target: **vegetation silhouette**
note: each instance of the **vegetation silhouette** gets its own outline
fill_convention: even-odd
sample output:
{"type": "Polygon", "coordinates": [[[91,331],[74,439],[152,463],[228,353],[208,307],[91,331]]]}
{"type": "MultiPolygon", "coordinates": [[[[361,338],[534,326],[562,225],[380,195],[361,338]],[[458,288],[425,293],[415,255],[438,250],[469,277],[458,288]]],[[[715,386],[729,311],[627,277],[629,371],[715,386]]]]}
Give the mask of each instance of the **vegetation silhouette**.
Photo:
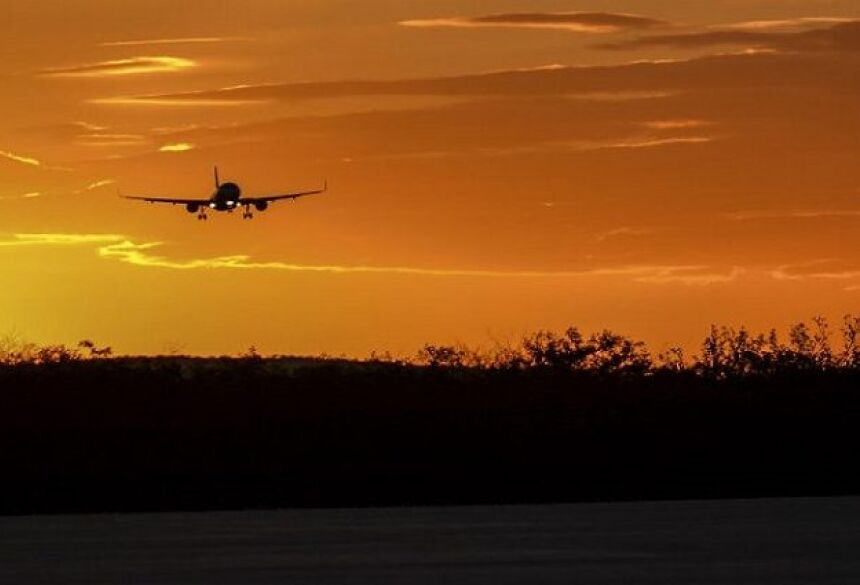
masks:
{"type": "Polygon", "coordinates": [[[821,317],[793,326],[784,343],[775,332],[755,335],[745,328],[712,327],[696,356],[673,347],[654,357],[642,343],[607,331],[586,336],[573,326],[563,333],[540,331],[513,345],[479,351],[465,346],[426,345],[412,360],[376,354],[365,360],[261,356],[254,347],[240,357],[120,357],[88,340],[74,348],[28,344],[13,335],[0,342],[0,513],[95,512],[302,506],[359,506],[533,502],[626,499],[780,496],[860,493],[860,476],[853,465],[860,442],[860,315],[846,317],[835,333],[821,317]]]}

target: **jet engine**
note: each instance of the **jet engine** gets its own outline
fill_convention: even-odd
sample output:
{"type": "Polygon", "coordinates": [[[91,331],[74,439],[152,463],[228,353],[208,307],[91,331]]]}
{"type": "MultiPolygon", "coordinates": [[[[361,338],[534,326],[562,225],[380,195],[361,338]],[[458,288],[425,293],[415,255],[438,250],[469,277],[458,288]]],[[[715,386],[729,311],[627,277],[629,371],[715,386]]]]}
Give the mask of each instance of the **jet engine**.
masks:
{"type": "Polygon", "coordinates": [[[188,203],[186,206],[187,211],[190,213],[197,213],[199,209],[199,204],[195,203],[188,203]]]}
{"type": "Polygon", "coordinates": [[[264,201],[258,201],[254,203],[254,205],[257,210],[261,212],[266,210],[268,206],[268,202],[264,201]]]}

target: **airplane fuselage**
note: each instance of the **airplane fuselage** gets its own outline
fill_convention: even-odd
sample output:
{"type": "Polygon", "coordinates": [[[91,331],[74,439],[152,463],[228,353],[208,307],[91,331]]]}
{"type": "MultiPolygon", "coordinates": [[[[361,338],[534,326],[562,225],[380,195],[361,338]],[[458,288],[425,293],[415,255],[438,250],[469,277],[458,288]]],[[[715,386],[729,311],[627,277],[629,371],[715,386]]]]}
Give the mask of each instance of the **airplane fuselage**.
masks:
{"type": "Polygon", "coordinates": [[[232,211],[240,206],[241,190],[237,183],[230,182],[218,185],[216,191],[212,194],[207,203],[202,205],[197,203],[189,203],[185,206],[190,213],[202,213],[207,209],[215,211],[232,211]]]}
{"type": "Polygon", "coordinates": [[[228,182],[220,185],[211,197],[209,207],[214,210],[221,211],[231,211],[239,205],[239,201],[241,197],[241,190],[237,183],[228,182]]]}

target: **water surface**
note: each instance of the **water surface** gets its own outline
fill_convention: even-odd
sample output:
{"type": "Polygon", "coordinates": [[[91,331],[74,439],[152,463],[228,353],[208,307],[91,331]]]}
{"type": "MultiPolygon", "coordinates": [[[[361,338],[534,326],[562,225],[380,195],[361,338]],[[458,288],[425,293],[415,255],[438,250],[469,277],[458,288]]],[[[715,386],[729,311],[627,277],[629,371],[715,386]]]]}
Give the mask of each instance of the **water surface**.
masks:
{"type": "Polygon", "coordinates": [[[199,513],[24,517],[0,519],[0,584],[82,583],[248,585],[284,583],[311,584],[570,584],[815,584],[860,583],[860,497],[751,500],[418,508],[250,511],[199,513]]]}

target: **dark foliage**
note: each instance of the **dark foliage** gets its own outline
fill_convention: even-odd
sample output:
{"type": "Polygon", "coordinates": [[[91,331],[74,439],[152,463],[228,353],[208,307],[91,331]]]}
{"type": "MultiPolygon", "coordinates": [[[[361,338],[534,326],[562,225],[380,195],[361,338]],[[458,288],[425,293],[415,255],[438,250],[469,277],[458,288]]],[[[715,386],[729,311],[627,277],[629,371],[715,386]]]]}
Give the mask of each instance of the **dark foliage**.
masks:
{"type": "Polygon", "coordinates": [[[793,329],[785,346],[774,335],[754,336],[742,329],[713,328],[700,357],[689,360],[673,349],[653,363],[642,345],[607,332],[584,338],[575,328],[560,335],[541,333],[527,338],[519,348],[504,348],[486,355],[463,348],[427,346],[420,364],[377,359],[361,362],[330,359],[262,358],[254,350],[239,358],[101,358],[86,345],[72,352],[58,347],[44,354],[37,348],[0,366],[0,513],[19,513],[306,506],[348,506],[860,493],[860,476],[852,465],[860,444],[860,364],[856,342],[858,320],[845,319],[841,348],[832,349],[825,321],[793,329]]]}

